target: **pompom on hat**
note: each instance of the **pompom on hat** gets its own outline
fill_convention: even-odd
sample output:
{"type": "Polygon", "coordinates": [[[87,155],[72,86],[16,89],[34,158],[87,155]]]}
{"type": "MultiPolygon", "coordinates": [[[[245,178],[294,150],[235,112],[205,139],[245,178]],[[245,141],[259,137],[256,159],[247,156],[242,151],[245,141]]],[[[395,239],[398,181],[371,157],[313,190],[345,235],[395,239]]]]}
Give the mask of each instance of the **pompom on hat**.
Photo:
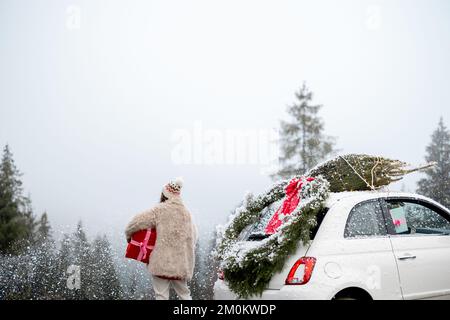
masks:
{"type": "Polygon", "coordinates": [[[183,178],[181,177],[179,177],[172,181],[171,181],[164,186],[162,192],[165,197],[169,199],[180,195],[183,184],[183,178]]]}

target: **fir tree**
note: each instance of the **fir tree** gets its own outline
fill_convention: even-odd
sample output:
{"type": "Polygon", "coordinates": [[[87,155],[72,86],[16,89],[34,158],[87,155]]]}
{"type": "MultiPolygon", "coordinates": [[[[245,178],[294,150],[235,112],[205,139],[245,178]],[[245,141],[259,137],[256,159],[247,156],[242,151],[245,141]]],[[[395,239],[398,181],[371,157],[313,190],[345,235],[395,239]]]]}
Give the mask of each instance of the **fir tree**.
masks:
{"type": "Polygon", "coordinates": [[[216,245],[216,235],[214,233],[212,238],[204,245],[200,245],[198,241],[196,248],[196,257],[193,277],[189,284],[191,291],[191,295],[194,300],[212,300],[214,295],[213,292],[213,288],[218,276],[218,271],[219,267],[217,259],[212,255],[216,245]]]}
{"type": "Polygon", "coordinates": [[[123,294],[125,299],[140,300],[146,300],[155,299],[155,295],[147,267],[142,264],[127,259],[124,263],[119,264],[118,268],[121,276],[124,289],[125,289],[123,294]],[[120,266],[122,268],[120,271],[120,266]]]}
{"type": "Polygon", "coordinates": [[[431,143],[426,148],[427,155],[426,153],[425,159],[429,162],[436,162],[436,165],[426,171],[426,177],[418,181],[418,187],[417,192],[435,200],[450,209],[450,133],[444,124],[442,117],[441,118],[437,128],[433,133],[431,137],[431,143]]]}
{"type": "Polygon", "coordinates": [[[67,280],[68,276],[67,271],[69,266],[73,264],[73,242],[70,236],[66,234],[64,234],[57,257],[57,272],[55,273],[55,277],[57,281],[57,288],[56,299],[74,299],[75,295],[75,290],[70,290],[67,286],[67,280]]]}
{"type": "Polygon", "coordinates": [[[296,94],[297,102],[288,107],[288,113],[291,117],[291,121],[281,121],[281,129],[280,133],[281,145],[281,156],[279,157],[281,169],[271,177],[275,178],[288,178],[297,175],[303,174],[314,166],[320,161],[331,155],[334,150],[334,138],[324,135],[324,125],[322,119],[317,115],[322,105],[312,105],[313,94],[304,84],[296,94]]]}
{"type": "Polygon", "coordinates": [[[137,291],[137,273],[135,269],[132,275],[131,282],[131,283],[129,287],[129,299],[131,299],[135,298],[135,295],[137,291]]]}
{"type": "Polygon", "coordinates": [[[197,242],[195,252],[195,262],[194,267],[193,276],[189,284],[192,300],[203,300],[204,288],[204,277],[202,265],[202,258],[203,256],[199,242],[197,242]]]}
{"type": "Polygon", "coordinates": [[[21,175],[14,162],[13,157],[8,145],[6,145],[3,152],[3,156],[0,165],[0,253],[18,253],[19,250],[24,248],[19,244],[24,242],[20,240],[28,240],[32,234],[34,223],[33,214],[31,208],[31,203],[29,199],[23,196],[22,183],[20,179],[21,175]]]}
{"type": "Polygon", "coordinates": [[[0,272],[0,281],[5,299],[54,299],[58,298],[57,257],[55,247],[50,235],[45,239],[39,239],[36,243],[31,243],[18,255],[10,255],[2,257],[2,263],[4,263],[6,273],[0,272]],[[1,280],[4,276],[4,281],[1,280]]]}
{"type": "Polygon", "coordinates": [[[214,297],[214,285],[218,278],[219,267],[219,263],[214,255],[214,250],[216,246],[217,236],[214,232],[213,236],[209,242],[207,250],[207,254],[205,258],[205,263],[206,267],[204,276],[205,288],[204,299],[208,300],[212,300],[214,297]]]}
{"type": "Polygon", "coordinates": [[[48,220],[48,216],[46,212],[44,212],[41,216],[37,224],[36,236],[40,239],[45,239],[49,238],[51,228],[48,220]]]}
{"type": "Polygon", "coordinates": [[[57,252],[55,249],[55,244],[49,233],[45,236],[38,235],[37,241],[30,249],[30,255],[32,259],[30,262],[30,266],[33,274],[31,283],[32,289],[32,295],[33,299],[57,299],[59,286],[58,278],[54,275],[58,275],[57,252]]]}
{"type": "Polygon", "coordinates": [[[89,285],[93,287],[93,294],[92,299],[116,300],[122,298],[122,290],[114,265],[110,243],[105,236],[101,237],[97,237],[94,241],[92,246],[93,248],[92,256],[94,260],[90,268],[96,275],[93,280],[89,285]]]}
{"type": "Polygon", "coordinates": [[[73,265],[74,265],[80,268],[81,284],[79,289],[74,289],[75,299],[80,300],[84,300],[88,299],[93,296],[92,288],[90,286],[93,276],[91,268],[91,264],[93,260],[91,256],[90,247],[88,240],[83,228],[81,220],[79,221],[75,232],[72,237],[73,245],[73,265]]]}
{"type": "Polygon", "coordinates": [[[21,203],[22,207],[22,210],[23,222],[26,230],[24,238],[26,243],[30,245],[34,244],[37,240],[36,235],[37,237],[36,232],[37,222],[36,222],[32,207],[31,200],[30,196],[26,197],[22,197],[21,203]]]}
{"type": "Polygon", "coordinates": [[[51,232],[51,228],[46,211],[44,212],[37,223],[34,234],[35,244],[31,249],[37,253],[39,257],[35,264],[35,273],[34,288],[35,296],[41,299],[56,299],[58,294],[59,284],[58,278],[54,276],[57,275],[59,270],[57,261],[58,257],[57,251],[55,248],[55,242],[52,237],[51,232]]]}

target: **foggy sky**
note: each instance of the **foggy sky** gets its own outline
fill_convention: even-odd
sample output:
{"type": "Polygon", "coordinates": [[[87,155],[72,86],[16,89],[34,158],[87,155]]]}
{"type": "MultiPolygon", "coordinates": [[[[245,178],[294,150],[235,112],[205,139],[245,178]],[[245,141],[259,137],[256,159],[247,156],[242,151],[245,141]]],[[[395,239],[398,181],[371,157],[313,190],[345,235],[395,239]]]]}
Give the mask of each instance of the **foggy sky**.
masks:
{"type": "MultiPolygon", "coordinates": [[[[445,0],[419,1],[233,1],[48,1],[0,0],[0,146],[9,143],[23,177],[26,192],[30,193],[36,214],[47,211],[54,229],[71,231],[81,218],[90,234],[105,233],[122,238],[123,228],[132,215],[154,205],[165,182],[177,176],[184,176],[183,198],[203,232],[211,231],[216,223],[221,223],[248,190],[260,193],[272,183],[257,164],[216,164],[196,163],[178,164],[173,161],[173,133],[182,130],[193,134],[196,123],[221,135],[230,130],[267,131],[278,127],[279,120],[286,117],[286,107],[294,101],[294,93],[305,80],[315,95],[314,101],[324,106],[320,114],[324,118],[326,134],[338,137],[337,146],[341,151],[377,154],[415,163],[422,163],[426,147],[441,115],[450,125],[450,2],[445,0]]],[[[413,192],[419,175],[405,179],[405,188],[413,192]]]]}

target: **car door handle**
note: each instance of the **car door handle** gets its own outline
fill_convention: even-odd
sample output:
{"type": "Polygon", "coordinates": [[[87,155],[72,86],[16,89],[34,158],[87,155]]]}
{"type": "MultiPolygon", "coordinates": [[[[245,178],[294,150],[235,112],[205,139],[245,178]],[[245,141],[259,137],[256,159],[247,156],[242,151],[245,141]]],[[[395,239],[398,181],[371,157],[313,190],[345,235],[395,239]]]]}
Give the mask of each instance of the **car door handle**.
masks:
{"type": "Polygon", "coordinates": [[[414,259],[417,257],[414,255],[405,255],[397,258],[400,260],[414,259]]]}

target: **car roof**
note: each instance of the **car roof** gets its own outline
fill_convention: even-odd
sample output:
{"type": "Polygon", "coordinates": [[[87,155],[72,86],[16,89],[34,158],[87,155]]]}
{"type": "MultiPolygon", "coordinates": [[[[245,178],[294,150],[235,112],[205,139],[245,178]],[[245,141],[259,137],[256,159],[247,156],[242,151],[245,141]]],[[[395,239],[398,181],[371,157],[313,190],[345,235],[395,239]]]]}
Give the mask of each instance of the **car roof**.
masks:
{"type": "Polygon", "coordinates": [[[374,191],[350,191],[335,193],[330,193],[330,194],[326,202],[326,207],[331,208],[331,206],[344,199],[349,200],[356,203],[363,201],[377,198],[396,197],[407,198],[427,201],[449,212],[450,210],[446,208],[437,202],[425,196],[413,193],[406,192],[402,192],[386,190],[376,190],[374,191]]]}

